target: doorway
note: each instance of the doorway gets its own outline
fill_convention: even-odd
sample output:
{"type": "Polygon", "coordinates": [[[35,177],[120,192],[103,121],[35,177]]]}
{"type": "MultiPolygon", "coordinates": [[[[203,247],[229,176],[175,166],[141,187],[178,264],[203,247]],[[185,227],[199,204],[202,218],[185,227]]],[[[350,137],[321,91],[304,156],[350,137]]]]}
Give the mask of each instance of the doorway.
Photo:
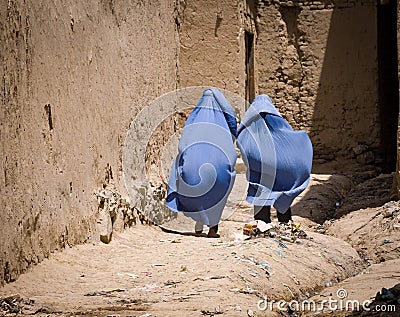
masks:
{"type": "Polygon", "coordinates": [[[255,97],[255,92],[254,69],[254,34],[247,31],[245,31],[245,69],[246,73],[245,90],[245,98],[247,102],[251,104],[255,97]]]}
{"type": "Polygon", "coordinates": [[[378,0],[377,11],[377,44],[378,64],[378,95],[381,129],[381,142],[380,142],[382,157],[382,167],[384,173],[389,173],[396,170],[397,149],[397,138],[399,107],[399,92],[398,69],[397,29],[397,0],[378,0]]]}

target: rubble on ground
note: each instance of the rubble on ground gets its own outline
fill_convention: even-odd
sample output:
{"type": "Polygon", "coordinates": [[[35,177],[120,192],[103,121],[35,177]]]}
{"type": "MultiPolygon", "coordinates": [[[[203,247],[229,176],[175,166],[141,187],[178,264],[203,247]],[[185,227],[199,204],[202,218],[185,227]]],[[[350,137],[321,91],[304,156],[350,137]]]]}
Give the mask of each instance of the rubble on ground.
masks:
{"type": "Polygon", "coordinates": [[[19,294],[16,294],[2,298],[0,296],[0,315],[2,316],[8,314],[31,314],[36,312],[32,311],[34,303],[34,300],[27,298],[22,298],[19,294]]]}
{"type": "Polygon", "coordinates": [[[243,234],[252,237],[268,237],[288,242],[294,243],[298,239],[302,239],[307,238],[307,234],[302,230],[300,228],[300,224],[295,224],[291,221],[290,223],[280,223],[278,222],[266,223],[260,220],[256,220],[251,222],[244,225],[243,230],[243,234]]]}
{"type": "Polygon", "coordinates": [[[363,310],[352,315],[361,317],[368,316],[382,317],[393,316],[399,316],[400,306],[400,283],[394,286],[390,289],[384,288],[379,292],[376,295],[374,299],[368,307],[368,310],[363,310]]]}
{"type": "Polygon", "coordinates": [[[97,222],[98,232],[100,236],[100,240],[105,243],[109,243],[111,240],[113,230],[120,231],[137,223],[138,220],[143,223],[144,217],[136,208],[132,206],[128,200],[122,197],[112,185],[108,185],[108,186],[95,193],[98,203],[98,215],[97,222]]]}

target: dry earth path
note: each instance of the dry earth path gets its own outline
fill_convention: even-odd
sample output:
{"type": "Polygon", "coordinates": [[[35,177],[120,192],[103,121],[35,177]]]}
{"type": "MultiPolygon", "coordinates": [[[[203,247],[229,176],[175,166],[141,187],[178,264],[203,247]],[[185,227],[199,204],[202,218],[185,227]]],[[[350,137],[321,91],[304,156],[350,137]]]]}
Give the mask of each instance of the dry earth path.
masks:
{"type": "MultiPolygon", "coordinates": [[[[275,312],[260,309],[260,305],[267,300],[283,301],[312,299],[317,302],[328,296],[335,297],[339,289],[345,289],[350,299],[369,300],[384,287],[389,288],[400,282],[399,262],[400,242],[398,225],[400,221],[399,204],[394,202],[378,207],[353,211],[338,220],[322,222],[324,218],[335,214],[335,208],[341,207],[352,187],[356,188],[346,176],[314,175],[311,185],[294,206],[295,215],[294,222],[300,225],[308,235],[293,242],[283,241],[278,237],[259,237],[243,241],[241,233],[244,222],[251,216],[250,207],[242,201],[243,176],[239,176],[238,184],[227,206],[236,210],[232,216],[221,224],[221,239],[211,239],[185,234],[169,233],[156,226],[137,225],[120,233],[115,234],[110,244],[92,243],[71,247],[61,252],[57,252],[19,277],[17,281],[6,285],[0,289],[0,293],[3,315],[66,316],[271,316],[289,314],[274,307],[275,312]]],[[[298,311],[296,315],[315,314],[311,312],[298,311]]],[[[324,313],[333,316],[331,311],[325,309],[324,313]]],[[[348,315],[355,312],[344,312],[348,315]]]]}

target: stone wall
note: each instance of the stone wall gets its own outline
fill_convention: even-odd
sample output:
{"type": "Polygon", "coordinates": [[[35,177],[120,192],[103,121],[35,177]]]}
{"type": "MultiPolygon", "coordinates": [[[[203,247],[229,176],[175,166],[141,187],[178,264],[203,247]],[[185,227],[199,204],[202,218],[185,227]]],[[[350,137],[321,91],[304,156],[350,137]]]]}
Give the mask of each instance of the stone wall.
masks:
{"type": "Polygon", "coordinates": [[[294,128],[308,130],[314,146],[316,165],[336,161],[339,167],[344,161],[354,159],[357,151],[361,165],[379,161],[380,129],[377,84],[377,60],[376,1],[352,1],[258,1],[258,14],[256,54],[256,63],[258,67],[258,84],[259,92],[269,94],[278,107],[294,128]]]}
{"type": "MultiPolygon", "coordinates": [[[[1,150],[0,163],[0,225],[0,283],[12,281],[31,264],[39,262],[51,252],[66,245],[82,242],[95,235],[95,226],[98,209],[95,191],[113,182],[118,191],[126,195],[122,174],[122,154],[125,135],[131,121],[145,104],[162,94],[176,88],[178,47],[174,2],[165,0],[143,1],[102,0],[98,1],[51,1],[9,0],[0,3],[0,76],[1,80],[0,137],[1,150]]],[[[159,138],[167,137],[164,132],[159,138]]]]}

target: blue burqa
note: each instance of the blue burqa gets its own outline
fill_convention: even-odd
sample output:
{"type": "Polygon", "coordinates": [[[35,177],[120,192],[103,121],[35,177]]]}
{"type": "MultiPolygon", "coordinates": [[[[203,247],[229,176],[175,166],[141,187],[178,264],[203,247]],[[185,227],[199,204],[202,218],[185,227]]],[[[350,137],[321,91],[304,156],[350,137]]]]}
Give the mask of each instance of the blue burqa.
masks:
{"type": "Polygon", "coordinates": [[[233,108],[218,89],[206,89],[198,103],[186,121],[178,147],[179,152],[172,165],[169,182],[169,189],[166,204],[171,210],[183,213],[194,220],[210,226],[218,225],[229,194],[232,188],[236,174],[234,168],[237,156],[234,146],[234,138],[236,134],[236,118],[233,108]]]}
{"type": "Polygon", "coordinates": [[[237,142],[242,154],[244,162],[248,168],[246,177],[249,183],[246,201],[256,206],[274,206],[278,212],[284,213],[291,205],[293,201],[307,186],[309,182],[312,164],[313,151],[310,139],[305,131],[294,131],[287,121],[282,117],[267,95],[261,95],[256,97],[246,113],[238,129],[237,142]]]}

